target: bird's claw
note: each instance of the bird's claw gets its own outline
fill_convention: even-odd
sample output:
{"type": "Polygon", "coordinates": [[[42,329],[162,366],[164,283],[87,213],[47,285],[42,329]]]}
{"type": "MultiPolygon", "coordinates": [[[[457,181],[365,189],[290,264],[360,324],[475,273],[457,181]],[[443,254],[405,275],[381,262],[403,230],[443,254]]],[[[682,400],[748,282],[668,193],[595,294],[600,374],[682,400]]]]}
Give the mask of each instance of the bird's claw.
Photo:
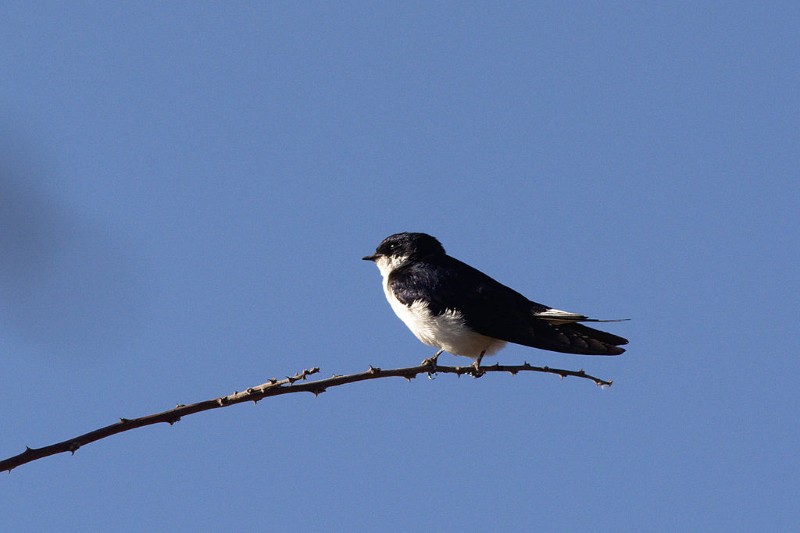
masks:
{"type": "Polygon", "coordinates": [[[437,367],[437,361],[439,356],[443,351],[442,349],[435,354],[433,356],[422,361],[421,366],[426,366],[431,368],[427,373],[429,379],[433,379],[433,375],[436,371],[437,367]]]}
{"type": "Polygon", "coordinates": [[[473,371],[472,373],[474,377],[478,378],[485,374],[485,371],[481,369],[480,364],[486,352],[482,352],[472,364],[473,371]]]}

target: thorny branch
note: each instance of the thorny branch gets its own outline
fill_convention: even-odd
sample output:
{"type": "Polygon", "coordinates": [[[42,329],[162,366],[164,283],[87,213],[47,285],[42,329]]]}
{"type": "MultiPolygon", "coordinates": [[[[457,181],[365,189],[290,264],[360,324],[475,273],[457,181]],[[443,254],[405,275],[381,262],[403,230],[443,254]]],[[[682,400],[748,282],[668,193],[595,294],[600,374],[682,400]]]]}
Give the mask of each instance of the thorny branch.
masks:
{"type": "Polygon", "coordinates": [[[42,458],[60,453],[69,452],[73,454],[82,446],[113,435],[141,427],[161,423],[174,424],[185,416],[200,412],[245,402],[257,402],[265,398],[291,393],[308,392],[318,395],[332,387],[367,380],[390,377],[401,377],[410,380],[421,374],[431,375],[435,373],[463,375],[467,374],[477,378],[491,372],[507,372],[514,375],[520,372],[539,372],[559,375],[563,378],[569,376],[588,379],[600,386],[611,386],[612,382],[589,375],[582,370],[577,371],[535,366],[525,363],[521,365],[499,365],[483,366],[477,369],[473,366],[460,367],[441,366],[426,359],[419,366],[386,370],[370,366],[369,370],[360,373],[347,375],[335,375],[327,379],[307,380],[308,376],[319,373],[319,368],[306,369],[290,377],[279,380],[274,378],[260,385],[230,395],[186,405],[181,404],[169,410],[133,419],[121,418],[118,422],[61,442],[39,448],[26,447],[25,451],[15,456],[0,461],[0,472],[11,470],[19,466],[42,458]]]}

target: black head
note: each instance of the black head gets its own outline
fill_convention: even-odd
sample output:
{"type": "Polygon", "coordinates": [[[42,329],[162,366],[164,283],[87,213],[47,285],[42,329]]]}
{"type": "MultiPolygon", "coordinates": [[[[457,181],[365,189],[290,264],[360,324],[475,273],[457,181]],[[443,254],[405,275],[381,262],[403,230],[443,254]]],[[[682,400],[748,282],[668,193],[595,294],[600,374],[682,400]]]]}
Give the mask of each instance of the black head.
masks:
{"type": "Polygon", "coordinates": [[[365,260],[376,261],[382,257],[404,257],[414,260],[418,260],[433,255],[445,255],[445,250],[437,239],[424,233],[409,233],[405,232],[392,235],[384,239],[377,248],[375,254],[362,258],[365,260]]]}

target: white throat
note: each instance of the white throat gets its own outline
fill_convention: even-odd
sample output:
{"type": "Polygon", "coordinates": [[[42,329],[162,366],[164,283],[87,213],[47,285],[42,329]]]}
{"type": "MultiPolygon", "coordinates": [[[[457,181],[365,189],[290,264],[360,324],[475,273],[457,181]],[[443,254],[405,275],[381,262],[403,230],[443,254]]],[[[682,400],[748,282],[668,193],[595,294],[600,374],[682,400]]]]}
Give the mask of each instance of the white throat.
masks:
{"type": "Polygon", "coordinates": [[[392,271],[406,263],[408,260],[408,256],[380,256],[375,262],[384,280],[384,282],[392,271]]]}

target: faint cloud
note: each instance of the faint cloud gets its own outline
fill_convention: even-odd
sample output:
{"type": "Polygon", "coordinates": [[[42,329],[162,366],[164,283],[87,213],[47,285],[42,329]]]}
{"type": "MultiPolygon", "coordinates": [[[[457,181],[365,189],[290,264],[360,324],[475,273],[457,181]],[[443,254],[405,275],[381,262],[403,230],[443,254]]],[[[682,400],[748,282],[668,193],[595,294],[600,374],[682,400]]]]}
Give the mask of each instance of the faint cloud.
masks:
{"type": "Polygon", "coordinates": [[[31,143],[24,143],[3,132],[0,136],[0,329],[7,330],[10,336],[39,344],[50,353],[61,356],[72,354],[79,357],[110,357],[121,344],[128,346],[137,339],[142,306],[141,285],[141,270],[136,267],[135,256],[122,237],[107,230],[108,224],[101,224],[71,210],[52,189],[52,173],[44,157],[36,157],[31,143]]]}

